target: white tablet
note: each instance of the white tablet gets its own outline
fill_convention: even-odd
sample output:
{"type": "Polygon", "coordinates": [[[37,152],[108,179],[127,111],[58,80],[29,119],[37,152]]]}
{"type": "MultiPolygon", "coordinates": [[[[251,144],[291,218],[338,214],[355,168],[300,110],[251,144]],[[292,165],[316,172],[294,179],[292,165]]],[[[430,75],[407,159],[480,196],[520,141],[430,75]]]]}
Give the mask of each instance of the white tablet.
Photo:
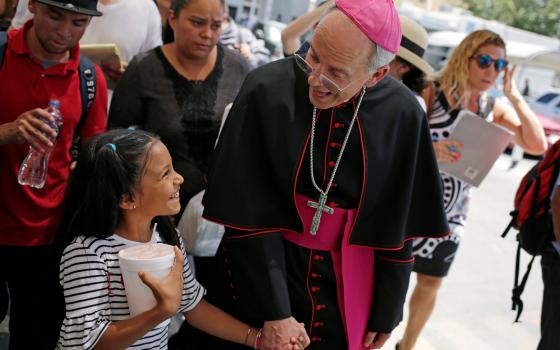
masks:
{"type": "Polygon", "coordinates": [[[473,186],[478,187],[490,170],[497,159],[504,151],[513,138],[513,134],[508,130],[498,125],[488,122],[481,117],[469,111],[463,110],[458,117],[460,119],[454,130],[450,134],[449,139],[463,143],[464,148],[460,149],[462,157],[457,161],[453,163],[438,163],[440,171],[462,180],[473,186]]]}

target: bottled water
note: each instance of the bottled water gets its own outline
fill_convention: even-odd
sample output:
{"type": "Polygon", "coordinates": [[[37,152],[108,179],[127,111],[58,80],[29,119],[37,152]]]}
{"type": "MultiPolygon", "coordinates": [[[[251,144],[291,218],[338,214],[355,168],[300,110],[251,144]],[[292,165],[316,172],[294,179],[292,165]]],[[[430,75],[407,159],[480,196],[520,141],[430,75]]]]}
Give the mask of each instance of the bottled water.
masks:
{"type": "MultiPolygon", "coordinates": [[[[52,148],[45,145],[45,152],[41,153],[30,146],[28,154],[22,163],[19,172],[18,179],[19,185],[27,185],[39,189],[43,187],[45,183],[47,175],[49,158],[57,138],[49,137],[53,144],[52,148]]],[[[46,111],[54,117],[55,123],[42,119],[58,135],[62,121],[62,116],[60,112],[60,102],[57,100],[50,100],[46,111]]]]}

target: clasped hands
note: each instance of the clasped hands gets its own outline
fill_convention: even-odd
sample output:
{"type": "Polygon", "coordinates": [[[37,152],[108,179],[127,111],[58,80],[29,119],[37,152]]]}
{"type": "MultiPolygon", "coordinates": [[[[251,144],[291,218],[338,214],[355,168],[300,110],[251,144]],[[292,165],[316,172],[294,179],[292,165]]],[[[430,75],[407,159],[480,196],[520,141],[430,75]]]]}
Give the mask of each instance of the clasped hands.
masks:
{"type": "MultiPolygon", "coordinates": [[[[265,322],[262,331],[262,340],[260,348],[264,350],[303,349],[310,344],[310,340],[307,334],[303,323],[299,323],[292,317],[276,321],[269,321],[265,322]]],[[[364,346],[370,349],[380,349],[390,337],[390,333],[369,332],[365,335],[364,342],[364,346]]]]}
{"type": "Polygon", "coordinates": [[[300,323],[292,317],[284,319],[275,321],[266,321],[263,326],[262,331],[262,337],[260,347],[260,349],[267,350],[302,350],[310,344],[310,340],[308,336],[303,323],[300,323]]]}

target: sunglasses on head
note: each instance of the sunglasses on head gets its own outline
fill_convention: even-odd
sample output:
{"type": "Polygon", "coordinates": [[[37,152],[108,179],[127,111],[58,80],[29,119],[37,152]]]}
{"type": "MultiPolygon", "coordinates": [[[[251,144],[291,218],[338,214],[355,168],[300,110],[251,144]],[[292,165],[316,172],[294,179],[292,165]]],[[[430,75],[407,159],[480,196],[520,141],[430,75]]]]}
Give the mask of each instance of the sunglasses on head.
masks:
{"type": "Polygon", "coordinates": [[[486,69],[488,68],[494,63],[495,70],[500,73],[503,69],[507,67],[508,63],[509,62],[502,58],[494,59],[490,56],[487,54],[480,54],[474,56],[470,57],[475,60],[478,66],[482,69],[486,69]]]}

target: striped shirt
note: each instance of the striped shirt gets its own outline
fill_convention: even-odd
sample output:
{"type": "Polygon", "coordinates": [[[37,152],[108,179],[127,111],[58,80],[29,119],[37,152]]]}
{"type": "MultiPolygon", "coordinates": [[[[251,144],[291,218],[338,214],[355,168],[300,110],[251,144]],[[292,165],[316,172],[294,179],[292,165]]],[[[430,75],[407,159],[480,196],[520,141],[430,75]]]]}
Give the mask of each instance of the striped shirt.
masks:
{"type": "MultiPolygon", "coordinates": [[[[127,240],[115,234],[106,238],[87,237],[79,236],[64,250],[60,266],[60,282],[64,291],[66,314],[62,326],[57,349],[92,349],[99,340],[112,321],[126,320],[130,315],[117,254],[120,250],[145,243],[127,240]]],[[[185,312],[193,309],[202,298],[205,291],[195,278],[190,268],[183,243],[181,238],[180,247],[185,257],[183,271],[184,283],[182,299],[178,312],[185,312]]],[[[129,349],[167,349],[169,319],[154,328],[133,344],[129,349]]],[[[150,243],[163,242],[156,231],[150,243]]]]}

